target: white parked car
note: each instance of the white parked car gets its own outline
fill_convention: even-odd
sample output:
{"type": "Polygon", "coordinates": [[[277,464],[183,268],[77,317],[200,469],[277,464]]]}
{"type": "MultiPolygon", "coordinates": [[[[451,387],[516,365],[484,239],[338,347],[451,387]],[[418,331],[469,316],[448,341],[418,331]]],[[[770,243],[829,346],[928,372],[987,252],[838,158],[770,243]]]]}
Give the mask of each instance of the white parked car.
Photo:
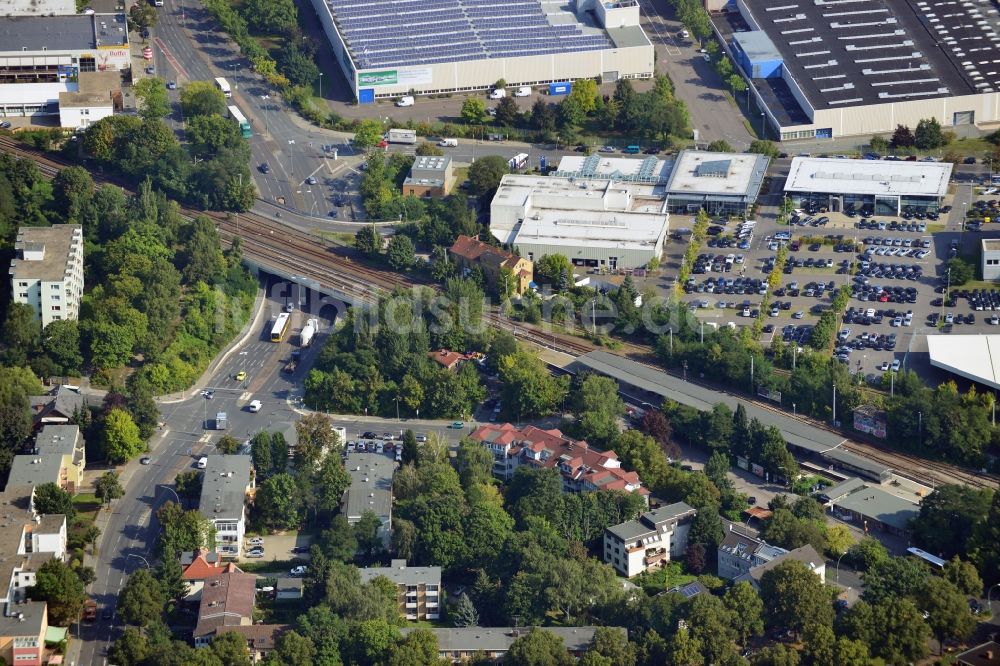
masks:
{"type": "Polygon", "coordinates": [[[532,89],[528,86],[521,86],[515,93],[515,97],[527,97],[531,95],[532,89]]]}
{"type": "Polygon", "coordinates": [[[248,404],[248,408],[250,412],[255,413],[259,412],[262,408],[262,404],[260,400],[255,399],[248,404]]]}
{"type": "Polygon", "coordinates": [[[198,469],[207,469],[208,458],[203,456],[198,459],[196,465],[198,469]]]}
{"type": "Polygon", "coordinates": [[[415,101],[414,96],[402,96],[396,103],[396,107],[409,107],[414,105],[415,101]]]}
{"type": "Polygon", "coordinates": [[[506,97],[506,90],[502,88],[498,88],[490,92],[489,97],[491,99],[501,99],[506,97]]]}
{"type": "Polygon", "coordinates": [[[294,567],[289,571],[292,576],[300,576],[304,575],[307,571],[307,566],[303,565],[298,566],[294,567]]]}
{"type": "Polygon", "coordinates": [[[251,537],[246,540],[246,545],[250,548],[257,546],[263,546],[265,540],[261,537],[251,537]]]}

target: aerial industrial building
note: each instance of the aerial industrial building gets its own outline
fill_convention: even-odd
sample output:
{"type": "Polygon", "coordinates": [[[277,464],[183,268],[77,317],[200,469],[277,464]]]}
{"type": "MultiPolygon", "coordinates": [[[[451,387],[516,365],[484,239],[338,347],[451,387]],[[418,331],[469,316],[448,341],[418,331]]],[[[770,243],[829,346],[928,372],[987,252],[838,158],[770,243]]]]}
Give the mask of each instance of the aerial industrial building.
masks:
{"type": "Polygon", "coordinates": [[[718,38],[752,84],[750,93],[772,134],[784,140],[866,135],[891,132],[900,124],[914,128],[921,119],[935,117],[943,127],[979,126],[1000,121],[1000,65],[994,56],[1000,43],[1000,25],[994,3],[987,0],[885,0],[881,2],[774,2],[770,0],[706,0],[718,38]]]}
{"type": "Polygon", "coordinates": [[[312,0],[336,59],[361,104],[402,95],[485,90],[501,79],[513,86],[527,86],[599,77],[606,81],[628,78],[651,78],[654,72],[654,48],[639,25],[639,4],[634,0],[607,2],[584,0],[570,5],[556,0],[514,0],[500,4],[489,0],[379,0],[363,3],[346,0],[312,0]]]}
{"type": "Polygon", "coordinates": [[[80,74],[88,72],[122,72],[131,69],[131,58],[125,14],[95,14],[35,16],[0,16],[0,116],[56,115],[59,111],[60,94],[82,92],[79,81],[80,74]]]}

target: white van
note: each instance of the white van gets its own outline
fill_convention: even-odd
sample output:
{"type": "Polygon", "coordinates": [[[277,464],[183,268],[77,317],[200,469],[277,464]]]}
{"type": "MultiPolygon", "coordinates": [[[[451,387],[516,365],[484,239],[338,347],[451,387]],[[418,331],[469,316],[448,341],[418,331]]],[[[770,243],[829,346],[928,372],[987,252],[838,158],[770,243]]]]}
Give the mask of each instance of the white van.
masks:
{"type": "Polygon", "coordinates": [[[262,408],[262,404],[260,400],[255,399],[249,403],[248,407],[250,412],[255,413],[259,412],[262,408]]]}
{"type": "Polygon", "coordinates": [[[515,97],[529,97],[532,93],[531,87],[527,86],[521,86],[515,93],[515,97]]]}
{"type": "Polygon", "coordinates": [[[396,107],[409,107],[414,105],[415,101],[414,96],[402,96],[396,103],[396,107]]]}
{"type": "Polygon", "coordinates": [[[438,142],[438,146],[443,147],[457,147],[458,143],[457,139],[451,138],[443,138],[438,142]]]}
{"type": "Polygon", "coordinates": [[[491,99],[501,99],[506,97],[506,90],[502,88],[492,90],[488,97],[491,99]]]}
{"type": "Polygon", "coordinates": [[[196,465],[198,469],[206,469],[208,462],[208,458],[203,456],[198,459],[196,465]]]}

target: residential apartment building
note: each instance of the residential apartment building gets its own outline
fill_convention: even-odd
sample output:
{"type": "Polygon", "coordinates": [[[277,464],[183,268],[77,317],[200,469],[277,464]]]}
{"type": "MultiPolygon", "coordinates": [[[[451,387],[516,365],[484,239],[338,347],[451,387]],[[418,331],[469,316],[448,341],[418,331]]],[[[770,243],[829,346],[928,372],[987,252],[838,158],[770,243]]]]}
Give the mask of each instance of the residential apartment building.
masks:
{"type": "Polygon", "coordinates": [[[15,244],[16,256],[11,262],[9,271],[14,302],[31,305],[40,321],[43,328],[53,321],[65,319],[77,320],[84,286],[84,247],[82,226],[62,224],[48,227],[23,227],[19,229],[15,244]]]}
{"type": "Polygon", "coordinates": [[[460,235],[448,252],[461,270],[471,270],[476,267],[481,267],[486,277],[487,285],[492,288],[522,294],[528,289],[533,279],[533,263],[528,259],[520,257],[504,249],[490,245],[470,236],[460,235]],[[505,285],[500,282],[505,279],[512,279],[513,283],[505,285]],[[505,274],[505,269],[510,272],[505,274]]]}
{"type": "Polygon", "coordinates": [[[397,599],[401,615],[408,620],[435,620],[440,618],[441,567],[407,567],[405,559],[393,559],[389,567],[371,567],[358,570],[363,582],[369,582],[379,577],[385,577],[397,586],[397,599]]]}
{"type": "MultiPolygon", "coordinates": [[[[439,658],[449,660],[456,664],[469,660],[481,652],[487,657],[496,660],[501,660],[508,651],[513,642],[534,629],[529,627],[464,627],[462,628],[430,628],[438,640],[439,658]]],[[[592,626],[574,627],[552,627],[543,628],[559,637],[570,654],[578,658],[588,650],[592,642],[596,628],[592,626]]],[[[611,627],[626,636],[628,631],[622,627],[611,627]]],[[[405,637],[412,629],[403,627],[399,632],[405,637]]]]}
{"type": "Polygon", "coordinates": [[[718,575],[723,579],[732,580],[749,573],[751,569],[762,565],[789,551],[776,546],[772,546],[761,540],[737,530],[730,523],[729,530],[717,549],[718,575]]]}
{"type": "Polygon", "coordinates": [[[648,570],[661,568],[673,559],[684,556],[687,546],[687,537],[692,522],[697,513],[695,509],[683,502],[678,502],[644,513],[638,518],[607,528],[604,535],[604,562],[611,565],[620,573],[629,578],[648,570]]]}
{"type": "Polygon", "coordinates": [[[85,443],[78,425],[70,424],[44,426],[36,437],[34,452],[37,456],[54,458],[59,461],[60,469],[60,484],[67,492],[75,494],[81,486],[85,469],[85,443]]]}
{"type": "Polygon", "coordinates": [[[482,425],[470,435],[471,439],[482,442],[494,456],[493,474],[503,480],[510,480],[519,466],[528,465],[538,468],[554,468],[559,470],[563,479],[563,490],[567,492],[583,492],[599,490],[617,490],[636,493],[646,498],[650,492],[642,484],[637,473],[624,470],[614,451],[597,451],[590,448],[586,441],[577,441],[567,438],[557,429],[544,430],[533,426],[527,426],[521,429],[508,423],[482,425]]]}
{"type": "Polygon", "coordinates": [[[736,578],[735,582],[748,581],[759,591],[761,579],[766,572],[789,560],[795,560],[802,563],[819,577],[821,582],[825,583],[825,570],[826,564],[824,558],[809,544],[805,546],[787,551],[759,565],[753,567],[746,573],[736,578]]]}
{"type": "Polygon", "coordinates": [[[255,489],[255,479],[251,469],[250,457],[243,455],[210,455],[205,470],[199,505],[200,512],[215,526],[219,554],[226,558],[236,558],[242,550],[246,524],[246,501],[255,489]]]}
{"type": "Polygon", "coordinates": [[[66,551],[66,520],[64,515],[37,515],[32,510],[32,487],[8,485],[0,496],[0,524],[7,532],[8,538],[0,540],[0,645],[0,656],[7,664],[42,665],[44,655],[44,638],[48,626],[47,607],[45,602],[27,600],[26,590],[35,584],[35,574],[40,566],[53,557],[63,558],[66,551]]]}
{"type": "Polygon", "coordinates": [[[393,460],[384,454],[361,452],[349,452],[345,461],[345,466],[352,480],[342,499],[342,512],[350,525],[356,524],[366,512],[373,512],[380,520],[379,534],[387,548],[391,542],[392,482],[395,466],[393,460]]]}

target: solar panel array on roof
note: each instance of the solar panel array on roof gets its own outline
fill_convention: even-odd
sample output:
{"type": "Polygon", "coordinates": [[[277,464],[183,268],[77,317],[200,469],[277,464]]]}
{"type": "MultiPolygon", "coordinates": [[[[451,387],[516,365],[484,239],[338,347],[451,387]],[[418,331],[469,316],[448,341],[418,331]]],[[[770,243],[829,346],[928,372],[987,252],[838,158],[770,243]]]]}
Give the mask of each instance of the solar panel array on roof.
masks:
{"type": "Polygon", "coordinates": [[[937,40],[939,45],[960,68],[977,92],[993,92],[1000,89],[1000,58],[997,53],[1000,46],[1000,14],[995,3],[988,0],[916,0],[915,7],[919,14],[923,16],[928,29],[937,40]]]}
{"type": "MultiPolygon", "coordinates": [[[[911,0],[913,7],[904,0],[785,0],[779,3],[769,0],[746,0],[754,18],[782,53],[784,64],[816,108],[839,108],[852,105],[917,100],[968,93],[963,77],[941,50],[945,45],[942,36],[934,34],[936,17],[933,7],[949,4],[964,14],[969,13],[965,5],[981,4],[968,0],[911,0]]],[[[980,33],[977,39],[994,51],[996,46],[980,33]]]]}
{"type": "Polygon", "coordinates": [[[578,22],[553,24],[538,0],[514,0],[499,4],[492,0],[378,0],[362,3],[352,0],[327,0],[327,4],[359,68],[428,64],[464,60],[588,51],[613,48],[604,32],[586,34],[578,22]]]}

